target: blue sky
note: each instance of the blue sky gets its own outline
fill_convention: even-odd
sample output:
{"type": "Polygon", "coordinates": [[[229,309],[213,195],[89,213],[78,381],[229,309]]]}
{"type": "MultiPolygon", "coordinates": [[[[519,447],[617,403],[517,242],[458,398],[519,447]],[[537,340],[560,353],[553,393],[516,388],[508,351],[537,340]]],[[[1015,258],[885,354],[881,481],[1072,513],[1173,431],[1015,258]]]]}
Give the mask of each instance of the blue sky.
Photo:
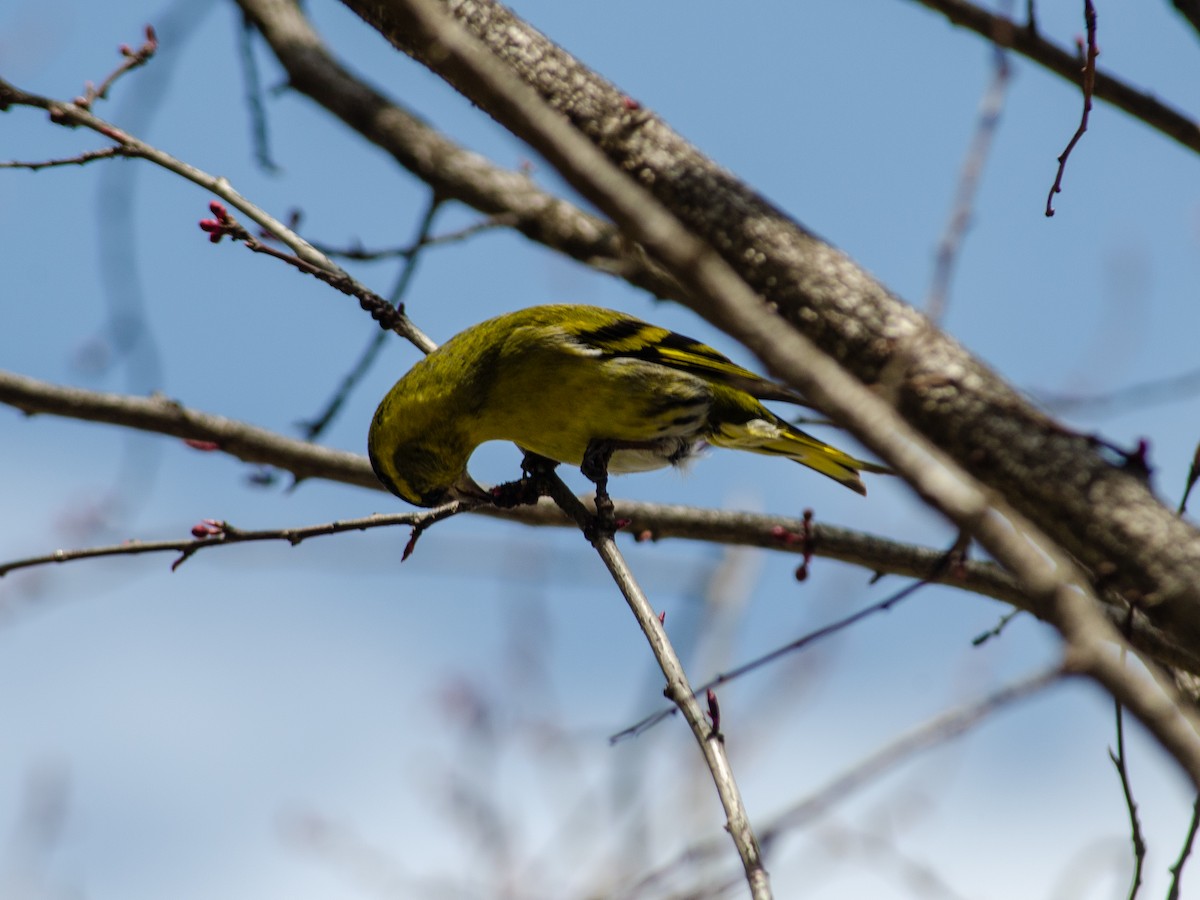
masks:
{"type": "MultiPolygon", "coordinates": [[[[605,738],[661,702],[649,656],[626,609],[581,538],[462,518],[434,528],[401,568],[402,531],[201,553],[172,574],[161,556],[84,562],[0,581],[0,823],[18,820],[32,783],[60,784],[67,793],[62,833],[48,854],[0,853],[0,894],[24,885],[33,897],[199,898],[371,896],[390,877],[394,896],[433,896],[428,878],[462,870],[476,897],[538,876],[550,896],[572,896],[720,830],[719,808],[680,723],[613,750],[605,738]],[[486,843],[464,797],[499,815],[510,854],[486,843]]],[[[538,3],[515,3],[517,12],[664,117],[680,132],[916,304],[922,301],[992,60],[988,47],[915,4],[894,0],[750,4],[538,3]]],[[[189,405],[286,432],[317,411],[374,328],[344,296],[239,247],[210,245],[196,226],[211,198],[175,177],[129,161],[44,172],[0,172],[0,255],[5,271],[0,366],[51,381],[144,394],[157,389],[189,405]],[[132,354],[96,367],[110,317],[141,304],[148,336],[132,354]],[[106,296],[101,274],[108,263],[137,272],[106,296]]],[[[1057,157],[1078,121],[1080,98],[1071,87],[1019,60],[953,288],[946,328],[1014,383],[1036,395],[1101,392],[1191,369],[1200,310],[1200,207],[1193,155],[1101,103],[1070,163],[1053,220],[1041,215],[1057,157]]],[[[1113,737],[1109,702],[1085,684],[1067,684],[997,717],[966,738],[904,767],[786,842],[770,866],[780,896],[908,898],[919,865],[937,871],[957,897],[1123,897],[1128,863],[1123,801],[1105,752],[1113,737]]],[[[222,3],[201,11],[185,40],[156,3],[17,0],[0,10],[0,75],[26,89],[66,98],[107,72],[148,21],[163,26],[164,53],[97,111],[234,186],[277,216],[302,207],[305,236],[331,243],[399,244],[411,239],[426,200],[422,187],[301,97],[284,93],[266,99],[278,176],[253,166],[235,44],[237,17],[222,3]],[[156,84],[167,99],[155,109],[145,99],[156,84]]],[[[731,755],[753,817],[765,820],[907,728],[1055,659],[1054,636],[1025,618],[979,649],[970,642],[1004,613],[994,602],[932,589],[804,655],[721,691],[731,755]]],[[[161,438],[1,410],[0,557],[130,538],[181,537],[204,516],[251,528],[310,523],[397,509],[389,495],[327,485],[257,489],[238,463],[161,438]]],[[[794,558],[669,542],[629,547],[630,558],[699,680],[879,599],[901,583],[821,560],[803,586],[793,581],[794,558]]],[[[754,360],[695,317],[499,231],[426,254],[407,300],[413,319],[438,341],[489,315],[540,302],[588,302],[620,308],[711,342],[748,365],[754,360]]],[[[619,496],[794,514],[811,506],[820,520],[938,546],[953,534],[897,484],[873,480],[869,500],[779,461],[715,452],[686,472],[629,476],[614,483],[619,496]]],[[[526,148],[334,3],[322,0],[309,11],[339,56],[456,139],[509,167],[531,161],[540,182],[557,191],[560,183],[526,148]]],[[[1101,64],[1179,105],[1194,102],[1200,47],[1163,3],[1100,3],[1101,64]]],[[[1069,421],[1121,444],[1149,437],[1159,493],[1175,500],[1198,437],[1193,396],[1069,421]]],[[[1192,805],[1184,779],[1131,727],[1132,768],[1150,847],[1146,891],[1161,896],[1192,805]]],[[[0,115],[0,158],[40,159],[103,145],[95,136],[53,128],[31,110],[0,115]]],[[[395,340],[326,439],[361,453],[373,405],[417,354],[395,340]]],[[[1066,43],[1083,28],[1077,4],[1041,4],[1042,30],[1066,43]]],[[[513,477],[516,450],[485,447],[472,467],[482,481],[513,477]]],[[[355,267],[357,277],[385,293],[395,267],[355,267]]],[[[457,206],[438,217],[438,232],[475,221],[457,206]]],[[[265,83],[278,84],[279,71],[259,53],[265,83]]]]}

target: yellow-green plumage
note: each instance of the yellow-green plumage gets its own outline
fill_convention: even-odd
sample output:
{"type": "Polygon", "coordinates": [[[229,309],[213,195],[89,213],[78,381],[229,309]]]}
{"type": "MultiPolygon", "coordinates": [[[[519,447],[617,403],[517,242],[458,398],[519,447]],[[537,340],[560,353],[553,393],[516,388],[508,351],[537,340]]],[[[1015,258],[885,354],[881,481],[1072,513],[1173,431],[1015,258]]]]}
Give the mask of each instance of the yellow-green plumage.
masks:
{"type": "Polygon", "coordinates": [[[706,345],[616,311],[581,305],[538,306],[494,318],[462,331],[416,365],[392,387],[376,411],[369,434],[370,459],[379,479],[394,493],[415,505],[434,506],[454,498],[483,495],[465,471],[473,449],[490,440],[507,440],[549,459],[579,466],[593,441],[610,441],[616,448],[607,468],[613,473],[650,470],[683,461],[704,444],[785,456],[830,477],[860,493],[866,493],[858,471],[887,471],[816,440],[767,410],[758,399],[800,401],[798,395],[739,366],[706,345]]]}

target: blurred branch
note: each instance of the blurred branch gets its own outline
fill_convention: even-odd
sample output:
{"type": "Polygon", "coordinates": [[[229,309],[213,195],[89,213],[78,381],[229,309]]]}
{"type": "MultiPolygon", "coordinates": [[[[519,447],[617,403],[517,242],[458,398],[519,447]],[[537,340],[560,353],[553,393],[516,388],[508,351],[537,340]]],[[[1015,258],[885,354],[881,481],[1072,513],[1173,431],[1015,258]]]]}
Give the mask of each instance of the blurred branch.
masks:
{"type": "Polygon", "coordinates": [[[950,216],[937,248],[934,273],[925,308],[927,317],[935,324],[941,324],[947,306],[952,276],[966,232],[971,223],[972,213],[980,182],[1000,120],[1004,105],[1011,71],[1006,52],[997,46],[993,55],[993,76],[980,102],[978,119],[974,135],[961,169],[950,216]]]}
{"type": "MultiPolygon", "coordinates": [[[[314,441],[325,431],[340,411],[354,389],[369,372],[389,336],[388,331],[380,330],[374,332],[367,345],[349,371],[343,377],[333,395],[315,416],[300,423],[302,436],[305,440],[314,441]]],[[[431,194],[419,224],[417,237],[410,253],[404,255],[402,267],[387,302],[398,311],[404,308],[403,300],[415,274],[421,250],[429,245],[428,236],[441,203],[436,194],[431,194]]],[[[431,352],[432,347],[421,349],[431,352]]]]}
{"type": "MultiPolygon", "coordinates": [[[[995,44],[1015,51],[1074,84],[1079,82],[1080,57],[1042,37],[1033,23],[1022,25],[1002,15],[992,13],[966,0],[915,0],[920,4],[940,13],[953,24],[975,32],[995,44]]],[[[1200,152],[1200,125],[1182,113],[1155,98],[1152,94],[1136,89],[1118,78],[1098,70],[1095,76],[1095,97],[1114,106],[1195,152],[1200,152]]]]}
{"type": "Polygon", "coordinates": [[[1200,392],[1200,368],[1193,368],[1179,374],[1134,384],[1095,394],[1066,394],[1034,389],[1029,391],[1041,405],[1049,411],[1059,414],[1086,416],[1090,415],[1113,414],[1130,409],[1143,409],[1149,406],[1191,397],[1200,392]]]}
{"type": "Polygon", "coordinates": [[[454,143],[411,112],[352,74],[331,54],[294,0],[238,0],[239,5],[273,50],[288,76],[290,86],[318,103],[428,184],[440,198],[457,200],[488,215],[512,217],[511,227],[525,236],[589,266],[618,276],[660,298],[680,296],[679,284],[629,242],[610,223],[540,189],[527,174],[504,169],[454,143]]]}
{"type": "MultiPolygon", "coordinates": [[[[698,686],[695,690],[695,696],[712,690],[772,663],[784,656],[799,652],[816,642],[841,632],[875,614],[888,611],[930,582],[918,581],[904,587],[882,600],[828,625],[806,634],[786,644],[720,674],[698,686]]],[[[615,744],[627,739],[637,737],[675,713],[677,707],[670,707],[651,714],[609,737],[610,744],[615,744]]],[[[942,554],[941,568],[945,570],[950,554],[942,554]]]]}
{"type": "Polygon", "coordinates": [[[243,15],[236,40],[244,85],[244,99],[250,119],[250,129],[255,159],[260,169],[270,174],[279,174],[282,170],[273,160],[270,148],[270,137],[258,65],[254,55],[253,26],[249,18],[243,15]]]}
{"type": "MultiPolygon", "coordinates": [[[[944,552],[818,522],[811,525],[811,539],[802,545],[789,538],[804,529],[803,519],[617,500],[613,515],[630,521],[626,531],[638,540],[663,540],[673,538],[752,547],[798,554],[808,549],[817,557],[837,560],[881,574],[924,579],[1003,601],[1045,620],[1051,615],[1045,603],[1024,592],[1013,578],[993,563],[967,560],[938,576],[936,567],[944,552]]],[[[316,445],[235,420],[194,410],[163,396],[135,397],[61,386],[0,370],[0,402],[30,415],[47,414],[153,432],[185,440],[194,448],[219,452],[248,463],[269,465],[290,472],[298,480],[317,478],[383,492],[365,456],[316,445]]],[[[1136,613],[1130,634],[1133,645],[1162,664],[1200,674],[1200,653],[1175,643],[1140,613],[1136,613]]],[[[530,526],[566,527],[572,524],[550,503],[507,510],[481,508],[472,512],[517,521],[530,526]]],[[[1128,609],[1114,604],[1103,607],[1112,621],[1126,622],[1128,609]]]]}
{"type": "MultiPolygon", "coordinates": [[[[971,704],[942,714],[924,723],[847,769],[819,791],[772,818],[761,831],[764,853],[768,855],[778,840],[822,817],[835,805],[845,801],[857,790],[877,780],[884,774],[917,754],[962,735],[989,716],[1056,683],[1068,674],[1060,667],[1051,667],[998,690],[971,704]]],[[[646,891],[685,866],[694,867],[698,861],[711,857],[720,852],[724,842],[713,839],[686,848],[674,859],[645,875],[628,888],[615,895],[622,898],[644,896],[646,891]]]]}
{"type": "Polygon", "coordinates": [[[1128,771],[1124,737],[1124,721],[1122,705],[1118,702],[1114,704],[1116,733],[1116,750],[1109,749],[1110,759],[1117,771],[1130,820],[1130,830],[1134,861],[1129,900],[1134,900],[1142,883],[1143,866],[1146,854],[1146,846],[1128,771]]]}

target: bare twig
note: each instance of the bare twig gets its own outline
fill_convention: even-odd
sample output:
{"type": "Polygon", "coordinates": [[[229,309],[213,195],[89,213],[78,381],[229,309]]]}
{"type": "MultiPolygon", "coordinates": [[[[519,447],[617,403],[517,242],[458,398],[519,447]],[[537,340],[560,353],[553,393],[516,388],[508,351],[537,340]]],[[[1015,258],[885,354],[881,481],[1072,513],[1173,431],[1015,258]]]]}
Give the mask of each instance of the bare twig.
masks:
{"type": "Polygon", "coordinates": [[[261,530],[243,530],[223,521],[205,520],[192,528],[193,539],[157,541],[130,540],[115,545],[67,550],[0,563],[0,577],[21,569],[50,564],[58,564],[77,560],[171,552],[180,554],[171,567],[173,571],[198,551],[216,546],[269,541],[284,541],[294,546],[309,538],[398,525],[409,525],[422,530],[437,522],[463,511],[463,507],[456,502],[426,512],[367,516],[358,519],[340,520],[313,525],[261,530]]]}
{"type": "Polygon", "coordinates": [[[269,134],[266,111],[262,101],[262,88],[257,64],[254,54],[253,38],[256,32],[250,19],[244,15],[239,25],[237,43],[244,82],[244,98],[250,117],[250,128],[255,158],[260,168],[264,171],[273,174],[280,173],[280,168],[271,157],[269,134]]]}
{"type": "MultiPolygon", "coordinates": [[[[1042,37],[1032,16],[1032,4],[1028,5],[1028,25],[1023,25],[966,0],[914,0],[922,5],[939,12],[954,25],[964,27],[998,45],[1015,51],[1074,84],[1079,84],[1079,56],[1042,37]]],[[[1156,98],[1152,93],[1137,89],[1121,79],[1101,71],[1096,71],[1094,97],[1114,106],[1195,152],[1200,152],[1200,125],[1186,115],[1156,98]]]]}
{"type": "Polygon", "coordinates": [[[313,244],[329,256],[351,260],[367,262],[382,261],[395,258],[409,259],[425,248],[462,242],[480,233],[495,229],[515,226],[517,220],[513,214],[497,214],[486,218],[457,230],[439,235],[423,235],[408,246],[378,249],[369,249],[357,244],[342,248],[314,241],[313,244]]]}
{"type": "Polygon", "coordinates": [[[1084,0],[1085,8],[1086,38],[1086,47],[1081,40],[1078,46],[1079,54],[1083,64],[1081,72],[1081,85],[1083,97],[1083,108],[1079,125],[1064,150],[1058,158],[1058,166],[1055,179],[1047,197],[1045,215],[1051,218],[1055,213],[1053,202],[1054,195],[1060,192],[1066,164],[1071,152],[1087,130],[1096,80],[1095,62],[1099,52],[1096,43],[1096,12],[1092,0],[1084,0]]]}
{"type": "Polygon", "coordinates": [[[75,104],[84,109],[89,109],[98,100],[106,99],[108,92],[118,79],[124,75],[146,64],[156,53],[158,46],[158,40],[153,26],[147,25],[145,29],[145,40],[141,47],[135,50],[124,44],[118,49],[124,60],[101,83],[98,87],[88,83],[82,96],[75,98],[75,104]]]}
{"type": "Polygon", "coordinates": [[[219,228],[208,229],[214,242],[227,234],[244,242],[255,251],[276,257],[352,296],[384,327],[396,332],[427,353],[434,345],[406,316],[357,282],[327,257],[284,224],[238,193],[225,178],[213,176],[170,155],[101,119],[76,102],[63,102],[23,91],[0,78],[0,112],[15,106],[26,106],[48,110],[52,121],[60,125],[86,127],[114,141],[121,149],[121,155],[145,159],[212,192],[246,215],[274,238],[280,241],[293,251],[294,256],[275,251],[236,223],[220,203],[211,207],[219,228]]]}
{"type": "Polygon", "coordinates": [[[132,155],[120,147],[110,147],[97,150],[87,151],[71,157],[44,160],[40,161],[0,161],[0,169],[24,169],[35,171],[45,168],[73,165],[82,165],[90,162],[118,157],[128,157],[132,155]]]}
{"type": "Polygon", "coordinates": [[[1200,823],[1200,796],[1198,796],[1194,804],[1193,811],[1188,831],[1179,856],[1176,861],[1169,869],[1172,875],[1172,880],[1166,900],[1177,900],[1181,897],[1180,890],[1180,884],[1185,864],[1191,853],[1193,845],[1200,823]]]}
{"type": "Polygon", "coordinates": [[[1142,883],[1142,873],[1146,852],[1146,847],[1128,773],[1124,736],[1123,708],[1117,701],[1114,705],[1116,732],[1116,751],[1110,749],[1109,755],[1118,773],[1130,820],[1130,831],[1134,857],[1134,869],[1128,899],[1135,900],[1142,883]]]}
{"type": "MultiPolygon", "coordinates": [[[[333,272],[299,256],[279,251],[254,235],[237,221],[222,204],[212,201],[208,207],[215,218],[199,220],[199,228],[209,234],[213,244],[226,237],[243,244],[253,252],[267,255],[284,262],[302,272],[315,277],[343,293],[356,298],[361,306],[384,329],[404,336],[425,353],[430,352],[437,346],[408,319],[404,312],[358,282],[338,267],[333,272]]],[[[272,237],[279,237],[277,233],[271,232],[272,237]]]]}
{"type": "Polygon", "coordinates": [[[999,637],[1008,624],[1018,615],[1023,611],[1019,609],[1015,609],[1006,613],[993,628],[976,636],[972,641],[972,646],[980,646],[990,640],[999,637]]]}
{"type": "Polygon", "coordinates": [[[53,123],[69,127],[85,127],[107,137],[123,149],[123,155],[145,159],[194,183],[221,198],[281,240],[298,256],[311,265],[335,274],[341,271],[330,260],[280,222],[239,194],[225,178],[214,176],[186,163],[143,141],[95,115],[78,103],[56,100],[24,91],[0,78],[0,112],[15,106],[25,106],[47,110],[53,123]]]}

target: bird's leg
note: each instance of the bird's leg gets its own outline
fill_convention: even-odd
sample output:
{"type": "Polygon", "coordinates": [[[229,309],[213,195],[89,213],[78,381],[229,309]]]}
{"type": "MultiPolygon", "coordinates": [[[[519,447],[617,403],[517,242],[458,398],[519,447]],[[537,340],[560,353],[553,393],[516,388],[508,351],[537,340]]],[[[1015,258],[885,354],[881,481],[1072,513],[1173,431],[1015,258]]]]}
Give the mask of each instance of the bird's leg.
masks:
{"type": "Polygon", "coordinates": [[[558,461],[549,458],[533,452],[526,450],[521,463],[521,468],[524,478],[537,479],[549,474],[559,465],[558,461]]]}
{"type": "Polygon", "coordinates": [[[558,462],[529,451],[525,451],[521,465],[522,475],[521,479],[500,485],[492,489],[493,503],[502,508],[513,508],[517,506],[536,504],[542,495],[546,495],[545,477],[552,473],[558,462]]]}
{"type": "Polygon", "coordinates": [[[581,466],[581,473],[596,484],[595,504],[598,516],[602,523],[611,526],[614,507],[607,490],[608,476],[608,465],[617,446],[615,441],[604,439],[592,439],[586,448],[581,466]]]}

